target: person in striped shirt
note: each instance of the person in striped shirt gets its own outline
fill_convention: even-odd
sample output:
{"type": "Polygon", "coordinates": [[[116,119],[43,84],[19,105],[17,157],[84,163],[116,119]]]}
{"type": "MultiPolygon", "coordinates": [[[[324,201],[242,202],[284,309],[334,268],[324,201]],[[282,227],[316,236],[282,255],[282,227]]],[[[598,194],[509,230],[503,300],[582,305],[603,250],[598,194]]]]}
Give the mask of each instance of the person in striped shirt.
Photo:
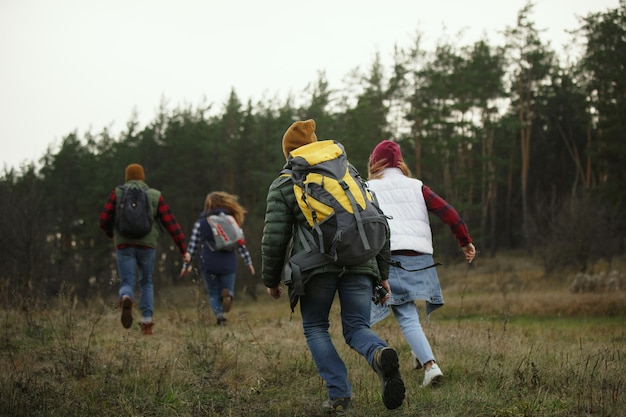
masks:
{"type": "MultiPolygon", "coordinates": [[[[190,268],[190,263],[196,253],[200,251],[200,271],[204,281],[209,300],[209,304],[216,318],[218,326],[224,325],[228,322],[224,314],[230,311],[234,297],[235,282],[237,267],[237,260],[234,250],[216,250],[213,232],[207,218],[211,215],[223,213],[233,216],[239,226],[243,224],[246,211],[238,202],[238,197],[223,191],[215,191],[208,194],[205,200],[204,209],[194,224],[188,247],[190,258],[183,266],[180,276],[184,276],[190,268]]],[[[244,263],[254,276],[255,271],[249,251],[245,245],[245,241],[241,240],[235,249],[242,258],[244,263]]]]}

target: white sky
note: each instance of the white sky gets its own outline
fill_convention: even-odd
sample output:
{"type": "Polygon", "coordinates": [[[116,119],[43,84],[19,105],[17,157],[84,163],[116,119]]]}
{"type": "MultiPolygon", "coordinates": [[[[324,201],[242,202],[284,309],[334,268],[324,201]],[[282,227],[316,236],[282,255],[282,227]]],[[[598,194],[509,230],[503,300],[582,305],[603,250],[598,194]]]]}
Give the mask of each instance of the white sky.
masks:
{"type": "MultiPolygon", "coordinates": [[[[515,24],[518,11],[526,4],[526,0],[319,0],[314,2],[275,0],[0,0],[0,175],[8,168],[39,160],[50,146],[55,151],[62,138],[76,130],[80,138],[89,130],[95,135],[107,127],[116,138],[136,110],[141,128],[154,119],[163,97],[171,109],[185,105],[195,107],[204,102],[212,103],[220,111],[233,87],[242,102],[273,97],[284,99],[289,93],[300,94],[308,84],[317,80],[319,71],[325,71],[331,88],[340,87],[345,76],[357,66],[366,71],[378,52],[386,67],[391,63],[394,45],[408,48],[418,32],[422,33],[427,46],[441,38],[454,39],[461,29],[460,46],[468,45],[485,35],[495,44],[502,44],[500,31],[515,24]]],[[[619,7],[619,0],[536,0],[532,19],[538,29],[545,29],[542,38],[560,53],[571,38],[565,31],[580,27],[576,17],[619,7]]]]}

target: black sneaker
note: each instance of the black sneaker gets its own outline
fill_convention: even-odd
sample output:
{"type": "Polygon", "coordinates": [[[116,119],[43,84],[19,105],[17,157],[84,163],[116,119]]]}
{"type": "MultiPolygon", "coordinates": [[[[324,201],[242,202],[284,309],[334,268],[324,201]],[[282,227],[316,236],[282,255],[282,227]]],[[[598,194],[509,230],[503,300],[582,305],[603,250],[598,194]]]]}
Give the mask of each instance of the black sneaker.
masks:
{"type": "Polygon", "coordinates": [[[324,415],[331,416],[344,416],[348,414],[348,411],[351,407],[351,398],[339,398],[337,399],[328,399],[323,402],[321,406],[324,415]]]}
{"type": "Polygon", "coordinates": [[[377,349],[374,355],[373,367],[379,376],[381,382],[382,392],[382,399],[386,408],[390,410],[400,407],[405,397],[405,386],[400,374],[398,357],[396,351],[389,347],[377,349]]]}

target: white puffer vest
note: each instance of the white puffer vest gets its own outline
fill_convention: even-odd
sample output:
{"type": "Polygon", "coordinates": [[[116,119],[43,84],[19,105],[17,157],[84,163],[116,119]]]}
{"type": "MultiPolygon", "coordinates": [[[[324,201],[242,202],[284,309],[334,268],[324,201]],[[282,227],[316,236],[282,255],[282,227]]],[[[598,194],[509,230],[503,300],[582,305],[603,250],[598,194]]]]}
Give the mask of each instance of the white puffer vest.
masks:
{"type": "Polygon", "coordinates": [[[399,168],[386,168],[383,172],[383,178],[368,181],[369,187],[375,194],[378,200],[380,207],[384,213],[392,218],[388,221],[391,233],[391,250],[410,250],[433,255],[432,235],[428,212],[422,191],[422,181],[405,176],[399,168]]]}

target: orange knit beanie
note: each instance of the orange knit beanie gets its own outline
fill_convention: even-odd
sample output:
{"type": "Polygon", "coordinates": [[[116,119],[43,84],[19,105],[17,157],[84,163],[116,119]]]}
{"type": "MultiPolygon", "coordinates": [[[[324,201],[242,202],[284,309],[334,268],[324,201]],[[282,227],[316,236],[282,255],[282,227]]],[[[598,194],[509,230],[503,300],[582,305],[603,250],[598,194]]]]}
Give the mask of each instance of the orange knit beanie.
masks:
{"type": "Polygon", "coordinates": [[[135,163],[127,166],[125,172],[125,181],[136,180],[145,180],[145,176],[143,167],[140,165],[135,163]]]}
{"type": "Polygon", "coordinates": [[[317,137],[315,133],[315,129],[316,125],[314,119],[310,119],[305,121],[299,121],[295,122],[288,128],[283,137],[282,142],[283,151],[286,159],[290,152],[300,147],[317,141],[317,137]]]}

